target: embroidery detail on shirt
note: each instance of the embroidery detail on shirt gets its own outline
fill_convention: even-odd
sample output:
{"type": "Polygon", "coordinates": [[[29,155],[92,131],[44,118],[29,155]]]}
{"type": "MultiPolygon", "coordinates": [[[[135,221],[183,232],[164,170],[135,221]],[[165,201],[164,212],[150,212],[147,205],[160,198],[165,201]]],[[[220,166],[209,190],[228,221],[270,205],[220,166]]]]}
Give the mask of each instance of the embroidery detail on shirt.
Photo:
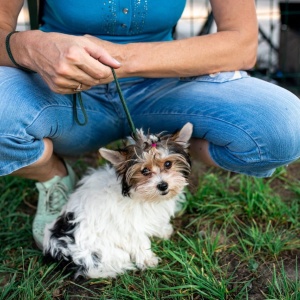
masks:
{"type": "Polygon", "coordinates": [[[111,35],[115,35],[117,27],[117,4],[115,0],[104,0],[102,9],[105,22],[105,26],[104,30],[105,34],[111,35]]]}
{"type": "Polygon", "coordinates": [[[126,11],[126,14],[131,12],[131,24],[126,25],[121,23],[118,19],[118,13],[117,8],[122,8],[122,11],[119,13],[124,13],[124,9],[122,5],[122,1],[116,2],[119,0],[103,0],[102,12],[105,26],[104,29],[104,33],[107,35],[116,35],[125,33],[131,35],[135,35],[143,33],[145,24],[146,17],[148,12],[148,0],[132,0],[132,4],[131,9],[126,11]],[[128,30],[120,32],[120,26],[124,30],[127,26],[128,30]]]}
{"type": "Polygon", "coordinates": [[[130,34],[133,35],[143,33],[145,22],[146,17],[148,12],[148,0],[134,0],[133,6],[133,10],[132,21],[130,28],[130,34]]]}

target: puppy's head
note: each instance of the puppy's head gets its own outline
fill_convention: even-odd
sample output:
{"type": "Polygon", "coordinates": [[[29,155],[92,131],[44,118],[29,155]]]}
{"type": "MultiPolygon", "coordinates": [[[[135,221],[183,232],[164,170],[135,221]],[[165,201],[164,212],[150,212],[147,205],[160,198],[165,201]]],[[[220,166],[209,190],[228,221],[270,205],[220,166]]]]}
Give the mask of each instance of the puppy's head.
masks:
{"type": "Polygon", "coordinates": [[[193,127],[191,123],[186,123],[182,129],[172,134],[166,134],[162,133],[155,135],[149,134],[145,135],[142,130],[138,130],[136,135],[132,139],[132,143],[116,151],[103,148],[99,150],[102,157],[112,163],[115,168],[118,175],[122,180],[122,192],[124,196],[138,197],[147,201],[157,201],[170,199],[179,194],[187,183],[187,179],[191,169],[191,163],[188,151],[189,141],[191,137],[193,127]]]}

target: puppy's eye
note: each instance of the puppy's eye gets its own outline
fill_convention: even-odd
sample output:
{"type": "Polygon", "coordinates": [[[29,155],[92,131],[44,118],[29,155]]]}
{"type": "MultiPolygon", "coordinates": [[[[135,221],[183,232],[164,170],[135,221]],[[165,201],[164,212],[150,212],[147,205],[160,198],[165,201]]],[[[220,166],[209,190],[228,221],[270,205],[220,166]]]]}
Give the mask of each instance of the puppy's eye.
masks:
{"type": "Polygon", "coordinates": [[[151,172],[149,168],[145,167],[145,168],[141,170],[141,172],[144,176],[148,176],[151,172]]]}
{"type": "Polygon", "coordinates": [[[170,161],[166,161],[164,164],[165,169],[170,169],[172,166],[172,162],[170,161]]]}

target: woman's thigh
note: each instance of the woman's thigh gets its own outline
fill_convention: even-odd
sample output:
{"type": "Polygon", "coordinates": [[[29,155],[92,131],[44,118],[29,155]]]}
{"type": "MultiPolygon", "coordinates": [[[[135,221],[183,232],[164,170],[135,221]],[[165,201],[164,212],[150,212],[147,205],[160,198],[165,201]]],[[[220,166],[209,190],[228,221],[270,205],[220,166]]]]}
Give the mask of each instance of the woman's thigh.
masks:
{"type": "MultiPolygon", "coordinates": [[[[120,124],[113,105],[106,96],[106,85],[95,89],[93,97],[88,92],[82,95],[88,117],[88,122],[86,126],[80,126],[74,120],[72,95],[62,95],[53,93],[47,86],[38,74],[27,73],[14,68],[0,67],[0,93],[1,97],[0,116],[0,175],[4,175],[31,164],[40,158],[44,150],[43,138],[49,138],[53,141],[54,151],[60,155],[75,155],[97,149],[100,145],[104,145],[119,138],[122,125],[120,124]]],[[[82,113],[77,102],[78,117],[83,121],[82,113]]]]}
{"type": "Polygon", "coordinates": [[[136,125],[152,132],[158,132],[162,130],[173,131],[179,128],[189,121],[194,124],[194,137],[205,139],[209,141],[209,149],[212,159],[221,167],[228,170],[256,176],[270,176],[276,167],[290,163],[300,157],[300,100],[290,92],[275,85],[255,78],[249,77],[246,72],[228,72],[210,76],[201,76],[193,78],[150,80],[145,81],[136,93],[128,94],[128,102],[136,125]]]}

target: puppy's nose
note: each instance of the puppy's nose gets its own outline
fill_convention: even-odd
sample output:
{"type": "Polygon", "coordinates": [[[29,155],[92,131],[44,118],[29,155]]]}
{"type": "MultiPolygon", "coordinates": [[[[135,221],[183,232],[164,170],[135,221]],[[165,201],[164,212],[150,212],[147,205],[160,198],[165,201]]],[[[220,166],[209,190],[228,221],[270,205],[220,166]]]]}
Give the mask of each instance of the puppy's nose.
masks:
{"type": "Polygon", "coordinates": [[[168,183],[167,183],[163,181],[161,182],[157,185],[158,190],[162,191],[166,191],[168,188],[168,183]]]}

